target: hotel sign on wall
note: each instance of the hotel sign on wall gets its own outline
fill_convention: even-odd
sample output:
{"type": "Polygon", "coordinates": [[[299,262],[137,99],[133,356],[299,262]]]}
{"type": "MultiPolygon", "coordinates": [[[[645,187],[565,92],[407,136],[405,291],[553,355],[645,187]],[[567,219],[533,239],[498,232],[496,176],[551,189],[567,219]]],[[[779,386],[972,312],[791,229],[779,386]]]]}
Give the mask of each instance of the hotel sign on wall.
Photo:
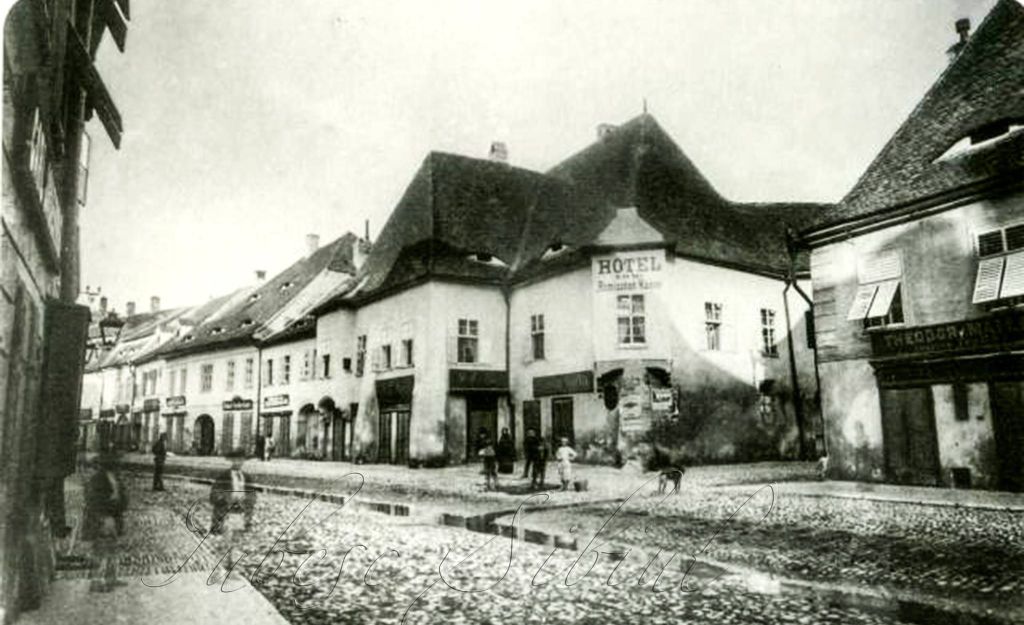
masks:
{"type": "Polygon", "coordinates": [[[644,291],[661,288],[665,256],[664,249],[629,252],[619,252],[612,255],[593,258],[592,272],[595,288],[597,292],[644,291]]]}

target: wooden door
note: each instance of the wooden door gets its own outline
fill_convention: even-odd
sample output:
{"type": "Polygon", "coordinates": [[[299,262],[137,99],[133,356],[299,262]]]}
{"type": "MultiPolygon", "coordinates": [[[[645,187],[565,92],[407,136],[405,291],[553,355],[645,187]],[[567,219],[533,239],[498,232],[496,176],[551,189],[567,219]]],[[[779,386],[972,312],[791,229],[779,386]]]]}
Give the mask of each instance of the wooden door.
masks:
{"type": "Polygon", "coordinates": [[[410,422],[411,412],[407,410],[403,410],[394,412],[395,434],[395,452],[393,460],[393,464],[407,464],[409,460],[410,450],[410,422]]]}
{"type": "Polygon", "coordinates": [[[993,382],[989,384],[999,476],[999,489],[1019,492],[1024,491],[1024,383],[1017,381],[1010,382],[993,382]]]}
{"type": "Polygon", "coordinates": [[[490,442],[496,445],[497,437],[497,396],[490,394],[476,394],[467,396],[467,461],[472,461],[478,458],[479,436],[481,429],[486,430],[490,442]]]}
{"type": "Polygon", "coordinates": [[[241,413],[240,418],[239,447],[248,454],[253,445],[252,438],[252,412],[246,411],[241,413]]]}
{"type": "Polygon", "coordinates": [[[931,390],[929,386],[903,389],[881,389],[883,435],[887,470],[890,479],[899,483],[925,485],[937,485],[939,481],[939,459],[931,390]]]}
{"type": "Polygon", "coordinates": [[[379,423],[378,436],[378,462],[387,463],[391,462],[392,435],[391,426],[391,412],[381,412],[378,419],[379,423]]]}
{"type": "Polygon", "coordinates": [[[556,398],[552,400],[552,443],[554,447],[558,446],[562,437],[567,437],[571,445],[575,445],[574,436],[574,427],[573,404],[572,398],[567,397],[565,398],[556,398]]]}
{"type": "Polygon", "coordinates": [[[332,419],[331,435],[332,433],[331,456],[332,460],[337,461],[348,460],[348,449],[346,444],[347,436],[347,421],[337,414],[332,419]]]}
{"type": "Polygon", "coordinates": [[[223,414],[221,435],[221,453],[225,454],[231,451],[233,448],[234,414],[230,412],[226,412],[223,414]]]}
{"type": "Polygon", "coordinates": [[[280,417],[277,429],[278,431],[275,440],[275,449],[274,453],[276,457],[286,458],[290,456],[291,448],[290,416],[286,415],[280,417]]]}

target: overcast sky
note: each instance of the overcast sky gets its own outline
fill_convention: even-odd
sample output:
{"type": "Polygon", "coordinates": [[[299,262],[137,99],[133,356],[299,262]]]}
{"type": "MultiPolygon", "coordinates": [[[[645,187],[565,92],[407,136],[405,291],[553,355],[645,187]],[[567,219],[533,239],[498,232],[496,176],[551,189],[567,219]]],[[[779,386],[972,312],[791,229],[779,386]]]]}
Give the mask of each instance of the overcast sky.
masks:
{"type": "Polygon", "coordinates": [[[542,171],[593,141],[598,122],[622,123],[647,108],[724,196],[743,201],[839,201],[948,63],[944,52],[955,40],[953,20],[968,15],[976,28],[995,0],[740,0],[443,2],[359,0],[132,0],[127,50],[122,56],[107,38],[99,54],[98,67],[123,116],[126,129],[121,150],[115,151],[95,119],[89,126],[93,141],[89,202],[82,216],[83,285],[100,286],[120,311],[128,299],[143,303],[158,294],[167,307],[197,303],[252,282],[253,270],[279,271],[302,255],[304,234],[319,233],[324,244],[350,230],[361,234],[367,218],[375,237],[426,154],[433,149],[484,157],[492,140],[506,141],[512,164],[542,171]]]}

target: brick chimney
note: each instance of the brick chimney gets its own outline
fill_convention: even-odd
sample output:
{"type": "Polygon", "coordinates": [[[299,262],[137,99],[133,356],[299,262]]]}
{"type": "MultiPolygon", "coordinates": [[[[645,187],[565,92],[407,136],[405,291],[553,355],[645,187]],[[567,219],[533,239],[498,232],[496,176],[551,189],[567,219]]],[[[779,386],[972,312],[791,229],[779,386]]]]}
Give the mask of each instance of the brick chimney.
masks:
{"type": "Polygon", "coordinates": [[[491,143],[489,154],[490,161],[506,163],[508,160],[508,150],[506,144],[503,142],[496,141],[491,143]]]}
{"type": "Polygon", "coordinates": [[[950,62],[955,60],[968,42],[971,25],[969,18],[962,18],[955,21],[955,29],[960,39],[950,47],[946,52],[950,62]]]}
{"type": "Polygon", "coordinates": [[[151,296],[150,301],[150,312],[159,312],[161,303],[160,296],[151,296]]]}
{"type": "Polygon", "coordinates": [[[135,315],[136,311],[136,305],[134,301],[128,301],[125,305],[126,317],[130,317],[135,315]]]}
{"type": "Polygon", "coordinates": [[[320,245],[320,235],[313,233],[311,233],[306,235],[305,239],[306,243],[307,256],[311,256],[319,249],[320,245]]]}
{"type": "Polygon", "coordinates": [[[611,136],[611,135],[616,129],[616,125],[608,123],[602,123],[597,126],[597,140],[603,140],[611,136]]]}

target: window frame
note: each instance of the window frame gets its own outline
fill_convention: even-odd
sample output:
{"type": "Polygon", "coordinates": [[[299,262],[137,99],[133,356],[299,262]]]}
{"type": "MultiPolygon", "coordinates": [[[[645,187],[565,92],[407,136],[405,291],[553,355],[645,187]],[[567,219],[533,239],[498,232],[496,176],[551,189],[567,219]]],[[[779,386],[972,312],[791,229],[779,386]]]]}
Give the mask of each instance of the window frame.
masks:
{"type": "Polygon", "coordinates": [[[779,357],[778,343],[776,341],[776,313],[775,309],[760,307],[761,331],[761,337],[762,341],[761,350],[763,356],[773,358],[779,357]]]}
{"type": "Polygon", "coordinates": [[[213,385],[213,370],[214,368],[213,363],[205,363],[201,365],[200,372],[200,393],[208,393],[212,391],[213,385]]]}
{"type": "Polygon", "coordinates": [[[531,354],[532,360],[546,360],[546,354],[545,319],[543,313],[532,314],[530,318],[531,354]]]}
{"type": "Polygon", "coordinates": [[[625,293],[616,295],[616,331],[617,343],[619,347],[645,347],[647,343],[646,316],[646,308],[647,302],[643,293],[625,293]]]}
{"type": "Polygon", "coordinates": [[[225,387],[227,391],[233,391],[235,386],[236,366],[235,360],[227,360],[226,367],[226,376],[225,387]]]}
{"type": "Polygon", "coordinates": [[[456,346],[456,362],[460,364],[477,364],[481,362],[479,320],[468,318],[460,318],[457,323],[456,346]],[[471,358],[464,358],[465,354],[469,354],[471,358]]]}
{"type": "Polygon", "coordinates": [[[368,338],[366,334],[357,336],[355,374],[358,378],[365,374],[367,342],[368,338]]]}
{"type": "Polygon", "coordinates": [[[704,323],[705,335],[705,351],[714,351],[719,352],[723,351],[723,334],[722,330],[723,324],[724,306],[721,302],[704,301],[705,319],[704,323]]]}

